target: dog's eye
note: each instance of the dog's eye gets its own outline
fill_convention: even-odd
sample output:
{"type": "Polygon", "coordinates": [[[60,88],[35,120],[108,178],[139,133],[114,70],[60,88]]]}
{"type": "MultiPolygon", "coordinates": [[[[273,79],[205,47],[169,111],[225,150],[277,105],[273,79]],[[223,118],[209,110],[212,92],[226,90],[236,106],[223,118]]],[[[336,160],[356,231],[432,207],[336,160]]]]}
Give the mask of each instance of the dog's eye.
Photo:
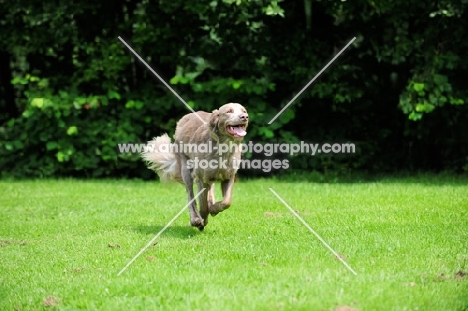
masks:
{"type": "Polygon", "coordinates": [[[230,109],[226,112],[229,113],[233,113],[233,109],[230,109]]]}

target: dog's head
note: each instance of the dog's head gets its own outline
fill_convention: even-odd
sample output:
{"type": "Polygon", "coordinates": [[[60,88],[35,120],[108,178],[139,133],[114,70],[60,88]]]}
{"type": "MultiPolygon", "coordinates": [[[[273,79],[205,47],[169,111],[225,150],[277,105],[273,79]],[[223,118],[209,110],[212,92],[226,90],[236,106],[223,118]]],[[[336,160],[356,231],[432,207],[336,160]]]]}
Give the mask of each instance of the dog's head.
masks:
{"type": "Polygon", "coordinates": [[[210,128],[212,137],[217,141],[222,140],[232,140],[241,141],[246,134],[247,134],[246,129],[247,129],[249,116],[245,108],[241,105],[237,103],[229,103],[222,106],[218,109],[213,111],[210,120],[210,128]]]}

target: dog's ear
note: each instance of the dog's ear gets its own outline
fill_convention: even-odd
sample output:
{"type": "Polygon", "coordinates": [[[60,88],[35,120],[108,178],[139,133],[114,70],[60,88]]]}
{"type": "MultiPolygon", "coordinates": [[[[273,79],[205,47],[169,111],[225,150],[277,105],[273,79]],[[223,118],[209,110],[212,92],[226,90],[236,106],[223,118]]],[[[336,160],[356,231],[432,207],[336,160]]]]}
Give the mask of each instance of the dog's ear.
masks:
{"type": "Polygon", "coordinates": [[[209,122],[210,133],[212,138],[216,141],[219,142],[218,130],[219,116],[219,112],[218,110],[214,110],[211,115],[209,122]]]}

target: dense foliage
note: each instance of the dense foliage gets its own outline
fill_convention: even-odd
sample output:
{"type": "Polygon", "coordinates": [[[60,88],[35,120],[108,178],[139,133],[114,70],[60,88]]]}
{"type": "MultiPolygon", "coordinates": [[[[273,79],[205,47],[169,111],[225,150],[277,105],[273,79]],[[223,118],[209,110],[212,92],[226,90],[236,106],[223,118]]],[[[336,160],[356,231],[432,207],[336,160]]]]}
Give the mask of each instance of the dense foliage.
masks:
{"type": "Polygon", "coordinates": [[[178,0],[133,0],[63,2],[26,0],[14,3],[0,0],[1,27],[0,68],[0,165],[3,176],[127,176],[149,178],[153,176],[136,154],[120,154],[116,144],[124,142],[143,142],[164,132],[173,133],[176,121],[189,110],[117,39],[122,36],[195,110],[212,110],[227,102],[239,102],[248,108],[251,120],[248,140],[267,142],[292,142],[302,140],[310,142],[355,142],[358,152],[353,155],[296,156],[291,159],[291,168],[343,173],[356,170],[374,172],[401,170],[468,170],[467,59],[468,44],[465,40],[468,28],[467,1],[351,1],[203,0],[194,2],[178,0]],[[354,36],[354,43],[272,124],[267,123],[354,36]]]}

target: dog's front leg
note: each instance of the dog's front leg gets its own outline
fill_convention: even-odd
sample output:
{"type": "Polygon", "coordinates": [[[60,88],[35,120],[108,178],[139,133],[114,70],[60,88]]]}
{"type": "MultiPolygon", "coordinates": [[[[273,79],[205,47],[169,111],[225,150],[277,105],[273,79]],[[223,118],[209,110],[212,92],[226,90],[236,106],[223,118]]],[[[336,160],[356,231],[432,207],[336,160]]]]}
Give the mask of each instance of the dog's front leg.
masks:
{"type": "MultiPolygon", "coordinates": [[[[197,179],[198,192],[199,191],[201,191],[204,187],[205,189],[202,194],[200,194],[199,198],[200,214],[203,219],[205,227],[208,223],[209,209],[210,204],[209,202],[213,186],[213,184],[206,184],[201,181],[197,179]]],[[[198,229],[203,230],[203,227],[198,229]]]]}
{"type": "Polygon", "coordinates": [[[221,212],[230,207],[232,198],[232,191],[234,183],[235,177],[236,176],[232,176],[229,180],[222,181],[221,184],[222,192],[223,196],[223,200],[216,203],[209,207],[210,215],[214,216],[221,212]]]}
{"type": "MultiPolygon", "coordinates": [[[[204,227],[204,222],[197,210],[196,200],[194,200],[193,185],[193,180],[190,169],[189,170],[187,166],[187,162],[188,158],[185,156],[181,155],[180,158],[181,175],[186,188],[189,203],[192,199],[193,200],[189,207],[190,217],[190,222],[191,226],[198,227],[202,231],[204,227]]],[[[200,196],[206,195],[206,189],[200,196]]]]}

